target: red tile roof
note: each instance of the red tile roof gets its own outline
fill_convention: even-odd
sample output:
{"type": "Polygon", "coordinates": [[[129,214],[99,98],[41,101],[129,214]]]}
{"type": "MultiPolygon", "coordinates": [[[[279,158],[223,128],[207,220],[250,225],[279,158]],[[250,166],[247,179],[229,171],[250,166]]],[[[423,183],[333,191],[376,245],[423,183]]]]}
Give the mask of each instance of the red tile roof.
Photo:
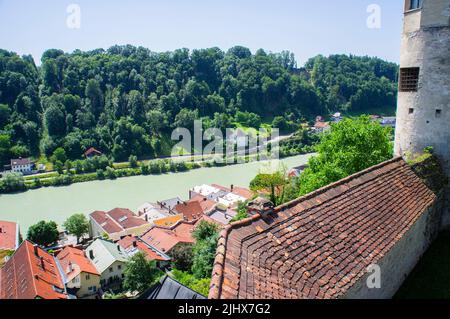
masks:
{"type": "Polygon", "coordinates": [[[81,273],[83,272],[95,275],[100,275],[95,267],[85,255],[83,251],[79,249],[73,247],[67,246],[62,251],[58,253],[57,258],[59,261],[62,269],[68,281],[70,281],[81,273]]]}
{"type": "Polygon", "coordinates": [[[330,128],[330,124],[326,122],[316,122],[314,126],[317,129],[323,129],[330,128]]]}
{"type": "Polygon", "coordinates": [[[17,223],[4,221],[0,221],[0,250],[14,250],[18,247],[19,243],[19,236],[18,231],[19,233],[18,225],[17,223]]]}
{"type": "Polygon", "coordinates": [[[169,259],[158,251],[158,250],[154,248],[150,245],[144,242],[138,238],[131,236],[127,236],[123,238],[117,243],[119,245],[127,251],[131,249],[135,248],[142,252],[146,255],[148,260],[163,261],[168,261],[169,259]]]}
{"type": "Polygon", "coordinates": [[[101,152],[96,149],[92,147],[88,149],[84,154],[85,156],[96,155],[102,155],[102,152],[101,152]]]}
{"type": "Polygon", "coordinates": [[[33,299],[37,298],[48,299],[68,299],[65,292],[63,280],[58,267],[56,259],[51,255],[34,245],[28,241],[24,241],[11,258],[0,271],[0,299],[33,299]]]}
{"type": "Polygon", "coordinates": [[[411,227],[427,208],[434,204],[436,197],[402,159],[397,158],[349,177],[275,209],[274,213],[265,220],[258,214],[250,218],[227,227],[221,234],[214,267],[210,298],[234,299],[239,298],[263,299],[268,298],[294,299],[337,298],[341,296],[364,275],[367,267],[378,262],[411,227]]]}
{"type": "Polygon", "coordinates": [[[134,228],[147,224],[149,223],[137,217],[133,212],[128,209],[120,208],[116,208],[108,212],[96,211],[90,214],[90,217],[95,220],[97,224],[101,226],[106,233],[111,234],[120,232],[124,230],[134,228]]]}
{"type": "Polygon", "coordinates": [[[196,195],[198,196],[195,196],[190,200],[187,202],[198,202],[200,205],[202,209],[202,213],[205,214],[213,210],[217,204],[215,201],[210,200],[205,197],[201,195],[196,195]]]}
{"type": "Polygon", "coordinates": [[[173,210],[178,213],[183,215],[185,221],[190,221],[188,222],[194,221],[200,219],[203,215],[203,209],[201,204],[197,201],[191,201],[189,202],[185,202],[175,206],[173,210]]]}
{"type": "Polygon", "coordinates": [[[192,233],[195,227],[192,223],[181,222],[172,228],[154,227],[141,236],[141,239],[150,245],[165,253],[169,252],[173,248],[177,245],[181,243],[194,243],[195,241],[193,237],[192,238],[192,233]]]}

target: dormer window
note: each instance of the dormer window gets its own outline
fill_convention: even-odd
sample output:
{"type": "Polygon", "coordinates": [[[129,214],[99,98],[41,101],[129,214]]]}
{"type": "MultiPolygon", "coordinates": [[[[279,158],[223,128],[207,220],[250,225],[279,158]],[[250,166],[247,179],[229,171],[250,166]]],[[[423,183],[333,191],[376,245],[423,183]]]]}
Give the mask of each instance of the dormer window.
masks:
{"type": "Polygon", "coordinates": [[[412,10],[421,9],[422,5],[422,0],[408,0],[410,1],[410,5],[409,10],[412,10]]]}

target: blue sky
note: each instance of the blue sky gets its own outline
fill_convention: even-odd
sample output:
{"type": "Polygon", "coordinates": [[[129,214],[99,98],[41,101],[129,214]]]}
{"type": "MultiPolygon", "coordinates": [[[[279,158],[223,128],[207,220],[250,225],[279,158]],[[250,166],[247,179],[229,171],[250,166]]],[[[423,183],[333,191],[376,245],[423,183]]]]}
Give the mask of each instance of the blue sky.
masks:
{"type": "Polygon", "coordinates": [[[307,59],[318,54],[350,53],[360,55],[377,56],[397,63],[399,58],[403,0],[342,0],[338,1],[322,0],[271,0],[96,0],[0,0],[0,48],[14,51],[20,54],[32,54],[38,62],[44,50],[51,48],[57,48],[70,52],[76,49],[89,50],[97,48],[107,48],[115,44],[127,44],[140,45],[155,51],[166,51],[184,47],[191,49],[217,46],[224,50],[236,45],[242,45],[250,48],[253,52],[259,48],[274,52],[285,50],[294,52],[299,63],[303,64],[307,59]],[[81,7],[81,29],[70,29],[66,26],[67,6],[74,3],[81,7]],[[378,4],[381,9],[381,29],[368,29],[366,22],[369,15],[366,10],[369,4],[378,4]]]}

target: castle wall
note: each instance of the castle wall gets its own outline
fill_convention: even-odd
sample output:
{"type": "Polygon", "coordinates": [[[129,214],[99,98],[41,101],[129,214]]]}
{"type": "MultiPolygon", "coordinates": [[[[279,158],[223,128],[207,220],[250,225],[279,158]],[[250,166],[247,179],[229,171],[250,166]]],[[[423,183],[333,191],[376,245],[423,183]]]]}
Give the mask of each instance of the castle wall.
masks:
{"type": "MultiPolygon", "coordinates": [[[[429,146],[433,147],[435,153],[441,161],[450,182],[450,0],[424,0],[422,9],[418,9],[405,12],[404,29],[402,38],[400,68],[415,67],[420,67],[418,92],[399,92],[398,97],[397,124],[396,130],[395,155],[409,158],[422,153],[423,149],[429,146]]],[[[450,215],[448,204],[443,219],[443,226],[450,226],[450,215]]],[[[450,199],[450,193],[447,189],[447,204],[450,199]]],[[[409,2],[405,1],[406,10],[409,2]]]]}
{"type": "Polygon", "coordinates": [[[381,280],[381,289],[370,289],[367,284],[367,280],[373,273],[367,273],[353,286],[349,290],[342,299],[389,299],[393,297],[424,254],[435,237],[437,235],[440,223],[440,217],[442,209],[442,202],[439,198],[432,207],[428,208],[404,236],[377,264],[380,268],[381,280]]]}

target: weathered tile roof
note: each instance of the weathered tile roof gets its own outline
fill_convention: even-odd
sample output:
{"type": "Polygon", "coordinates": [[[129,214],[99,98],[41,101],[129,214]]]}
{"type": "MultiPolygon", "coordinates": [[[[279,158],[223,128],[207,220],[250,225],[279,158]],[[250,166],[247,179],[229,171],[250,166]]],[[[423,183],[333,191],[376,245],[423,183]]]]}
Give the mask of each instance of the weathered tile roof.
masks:
{"type": "Polygon", "coordinates": [[[210,298],[232,299],[243,298],[265,299],[267,298],[296,299],[337,298],[341,296],[364,275],[367,267],[377,262],[396,244],[428,207],[436,201],[436,195],[427,188],[402,159],[396,158],[349,177],[275,209],[272,215],[264,219],[258,214],[246,220],[230,225],[222,232],[216,256],[210,293],[210,298]]]}

